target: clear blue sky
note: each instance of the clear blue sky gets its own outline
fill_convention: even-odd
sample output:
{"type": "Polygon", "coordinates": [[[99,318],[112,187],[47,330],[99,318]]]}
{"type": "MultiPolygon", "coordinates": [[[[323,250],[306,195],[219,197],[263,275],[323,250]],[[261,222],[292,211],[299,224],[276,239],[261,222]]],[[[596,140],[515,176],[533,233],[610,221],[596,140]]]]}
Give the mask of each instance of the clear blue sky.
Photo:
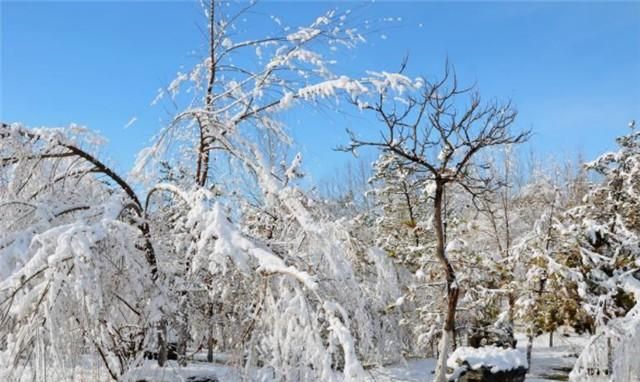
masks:
{"type": "MultiPolygon", "coordinates": [[[[474,2],[402,2],[348,3],[281,1],[262,3],[258,8],[267,15],[276,15],[289,25],[305,24],[330,7],[359,8],[360,17],[372,20],[393,16],[397,21],[386,23],[384,31],[369,36],[368,42],[338,66],[352,75],[366,70],[395,70],[405,52],[410,54],[409,73],[431,76],[440,72],[446,57],[455,65],[460,79],[469,83],[477,81],[484,96],[513,100],[520,112],[516,127],[533,129],[536,134],[530,144],[539,155],[570,156],[579,150],[588,158],[613,147],[613,138],[624,133],[630,119],[640,119],[640,3],[474,2]]],[[[202,48],[204,41],[197,24],[203,25],[198,3],[185,1],[163,2],[134,1],[126,2],[53,2],[1,1],[1,27],[0,118],[4,121],[19,121],[29,125],[66,125],[73,121],[100,131],[110,141],[104,153],[121,171],[129,168],[136,153],[170,117],[165,109],[149,106],[158,88],[166,86],[182,65],[194,62],[190,52],[202,48]],[[124,127],[134,115],[138,121],[130,128],[124,127]]],[[[330,175],[345,159],[345,154],[332,152],[332,148],[347,141],[343,128],[368,122],[361,117],[350,118],[324,111],[302,124],[296,114],[286,117],[313,176],[319,178],[330,175]]],[[[256,30],[267,27],[266,23],[253,26],[256,30]]]]}

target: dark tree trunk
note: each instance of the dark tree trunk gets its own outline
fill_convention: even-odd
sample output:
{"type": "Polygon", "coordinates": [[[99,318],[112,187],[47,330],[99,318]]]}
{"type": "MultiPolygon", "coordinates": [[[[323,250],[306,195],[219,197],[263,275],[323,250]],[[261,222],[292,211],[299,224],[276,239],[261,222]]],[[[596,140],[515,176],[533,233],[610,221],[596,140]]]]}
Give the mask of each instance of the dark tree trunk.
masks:
{"type": "Polygon", "coordinates": [[[159,348],[158,353],[158,366],[163,367],[167,364],[168,353],[167,334],[166,321],[162,319],[159,325],[158,336],[158,344],[159,348]]]}
{"type": "Polygon", "coordinates": [[[533,341],[533,334],[529,334],[527,337],[528,341],[527,342],[526,353],[527,363],[529,370],[531,367],[531,360],[533,341]]]}
{"type": "Polygon", "coordinates": [[[459,294],[459,290],[456,278],[455,272],[445,252],[445,244],[443,218],[443,198],[445,183],[440,179],[436,179],[436,189],[434,199],[434,223],[437,241],[436,256],[442,265],[446,279],[447,293],[447,309],[445,317],[440,353],[437,364],[435,382],[441,382],[446,381],[446,361],[448,356],[450,344],[455,341],[455,316],[459,294]]]}
{"type": "Polygon", "coordinates": [[[214,327],[211,323],[214,313],[214,307],[212,303],[211,304],[210,302],[208,311],[209,315],[209,321],[210,323],[208,332],[207,345],[207,361],[209,362],[213,362],[213,349],[215,345],[216,341],[215,342],[213,333],[214,331],[214,327]]]}

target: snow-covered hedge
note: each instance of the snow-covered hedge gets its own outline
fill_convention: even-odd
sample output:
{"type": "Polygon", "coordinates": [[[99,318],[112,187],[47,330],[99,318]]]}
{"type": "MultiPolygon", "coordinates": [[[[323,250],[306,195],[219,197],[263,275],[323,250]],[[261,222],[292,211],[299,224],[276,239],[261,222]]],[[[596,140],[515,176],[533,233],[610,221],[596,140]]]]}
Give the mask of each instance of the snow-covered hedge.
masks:
{"type": "Polygon", "coordinates": [[[514,349],[506,349],[494,346],[487,346],[482,348],[462,347],[457,348],[450,356],[447,361],[447,367],[454,369],[452,376],[460,375],[463,372],[469,370],[477,370],[484,367],[495,373],[522,368],[528,368],[527,360],[524,353],[514,349]]]}

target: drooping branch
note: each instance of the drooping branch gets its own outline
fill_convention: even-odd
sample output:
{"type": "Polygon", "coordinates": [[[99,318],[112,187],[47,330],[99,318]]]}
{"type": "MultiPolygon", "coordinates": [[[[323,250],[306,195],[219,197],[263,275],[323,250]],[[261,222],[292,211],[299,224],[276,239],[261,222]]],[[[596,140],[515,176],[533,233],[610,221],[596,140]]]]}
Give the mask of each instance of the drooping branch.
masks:
{"type": "Polygon", "coordinates": [[[105,175],[117,185],[133,203],[133,209],[138,217],[136,222],[136,226],[140,231],[144,241],[143,248],[148,265],[150,266],[152,279],[156,280],[158,268],[156,256],[151,241],[150,231],[148,223],[144,218],[143,211],[144,211],[139,199],[131,186],[120,176],[108,166],[91,154],[74,144],[63,141],[56,137],[45,137],[40,134],[32,132],[22,128],[11,128],[8,124],[2,123],[0,131],[0,139],[5,139],[9,137],[13,134],[17,134],[34,142],[42,141],[49,147],[58,147],[66,150],[61,153],[53,154],[49,153],[41,155],[30,155],[26,157],[11,157],[6,159],[13,161],[28,160],[40,160],[53,159],[63,157],[77,157],[89,163],[93,166],[90,172],[99,173],[105,175]]]}

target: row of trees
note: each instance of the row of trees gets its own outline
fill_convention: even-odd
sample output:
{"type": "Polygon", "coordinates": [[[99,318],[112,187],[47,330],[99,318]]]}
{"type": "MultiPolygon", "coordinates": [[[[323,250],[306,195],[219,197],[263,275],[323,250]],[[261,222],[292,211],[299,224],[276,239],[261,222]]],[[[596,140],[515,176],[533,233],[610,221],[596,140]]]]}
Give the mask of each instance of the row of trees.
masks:
{"type": "Polygon", "coordinates": [[[409,347],[416,354],[446,355],[447,349],[441,346],[477,345],[475,336],[516,346],[513,341],[492,337],[492,332],[512,336],[515,324],[528,335],[527,356],[530,362],[533,338],[543,333],[549,333],[549,346],[553,346],[553,333],[561,326],[569,326],[578,332],[592,335],[593,341],[585,350],[571,376],[579,381],[596,372],[614,373],[614,380],[634,380],[639,372],[631,355],[638,347],[638,283],[640,279],[637,217],[640,212],[637,203],[639,143],[640,135],[632,122],[630,133],[617,139],[618,150],[604,154],[592,162],[582,163],[581,159],[563,164],[524,162],[510,144],[492,151],[475,163],[477,172],[486,175],[481,192],[473,193],[463,185],[448,187],[442,202],[442,229],[446,244],[444,252],[456,274],[459,304],[456,311],[451,343],[442,340],[440,325],[447,325],[451,287],[445,283],[447,275],[438,259],[437,196],[428,171],[422,171],[403,155],[394,155],[392,149],[383,150],[374,165],[369,184],[360,186],[370,200],[363,203],[338,198],[335,203],[359,206],[356,213],[345,206],[331,209],[349,213],[358,226],[359,235],[370,238],[369,245],[382,247],[397,266],[401,292],[399,303],[389,301],[415,340],[409,347]],[[439,350],[432,346],[435,339],[441,340],[439,350]]]}
{"type": "MultiPolygon", "coordinates": [[[[409,78],[404,64],[399,73],[370,72],[358,79],[333,73],[333,55],[364,42],[366,33],[349,24],[350,11],[330,11],[298,29],[284,27],[268,37],[240,39],[241,21],[252,16],[253,3],[233,14],[229,5],[213,1],[204,7],[209,33],[205,59],[175,79],[159,96],[186,105],[157,136],[152,146],[142,151],[129,177],[119,174],[94,154],[102,140],[84,128],[35,129],[16,124],[1,124],[0,137],[0,374],[4,380],[69,380],[89,363],[113,380],[125,379],[142,366],[145,354],[157,354],[159,365],[165,365],[170,343],[175,343],[179,364],[186,365],[192,353],[206,349],[208,361],[223,359],[247,379],[262,377],[278,380],[367,380],[367,367],[398,361],[404,356],[439,356],[435,381],[446,381],[446,362],[449,350],[484,331],[512,332],[515,321],[525,324],[530,337],[565,323],[584,330],[636,326],[638,267],[638,132],[619,138],[620,151],[601,157],[586,168],[599,174],[591,178],[586,171],[544,166],[525,172],[515,148],[531,135],[513,130],[516,113],[509,103],[483,102],[475,89],[461,88],[449,65],[439,79],[409,78]],[[278,115],[291,108],[337,100],[378,118],[376,141],[349,131],[345,152],[373,146],[378,153],[369,182],[353,182],[346,193],[330,198],[297,187],[303,174],[301,155],[289,155],[289,139],[278,115]]],[[[636,335],[622,345],[638,346],[636,335]]]]}

